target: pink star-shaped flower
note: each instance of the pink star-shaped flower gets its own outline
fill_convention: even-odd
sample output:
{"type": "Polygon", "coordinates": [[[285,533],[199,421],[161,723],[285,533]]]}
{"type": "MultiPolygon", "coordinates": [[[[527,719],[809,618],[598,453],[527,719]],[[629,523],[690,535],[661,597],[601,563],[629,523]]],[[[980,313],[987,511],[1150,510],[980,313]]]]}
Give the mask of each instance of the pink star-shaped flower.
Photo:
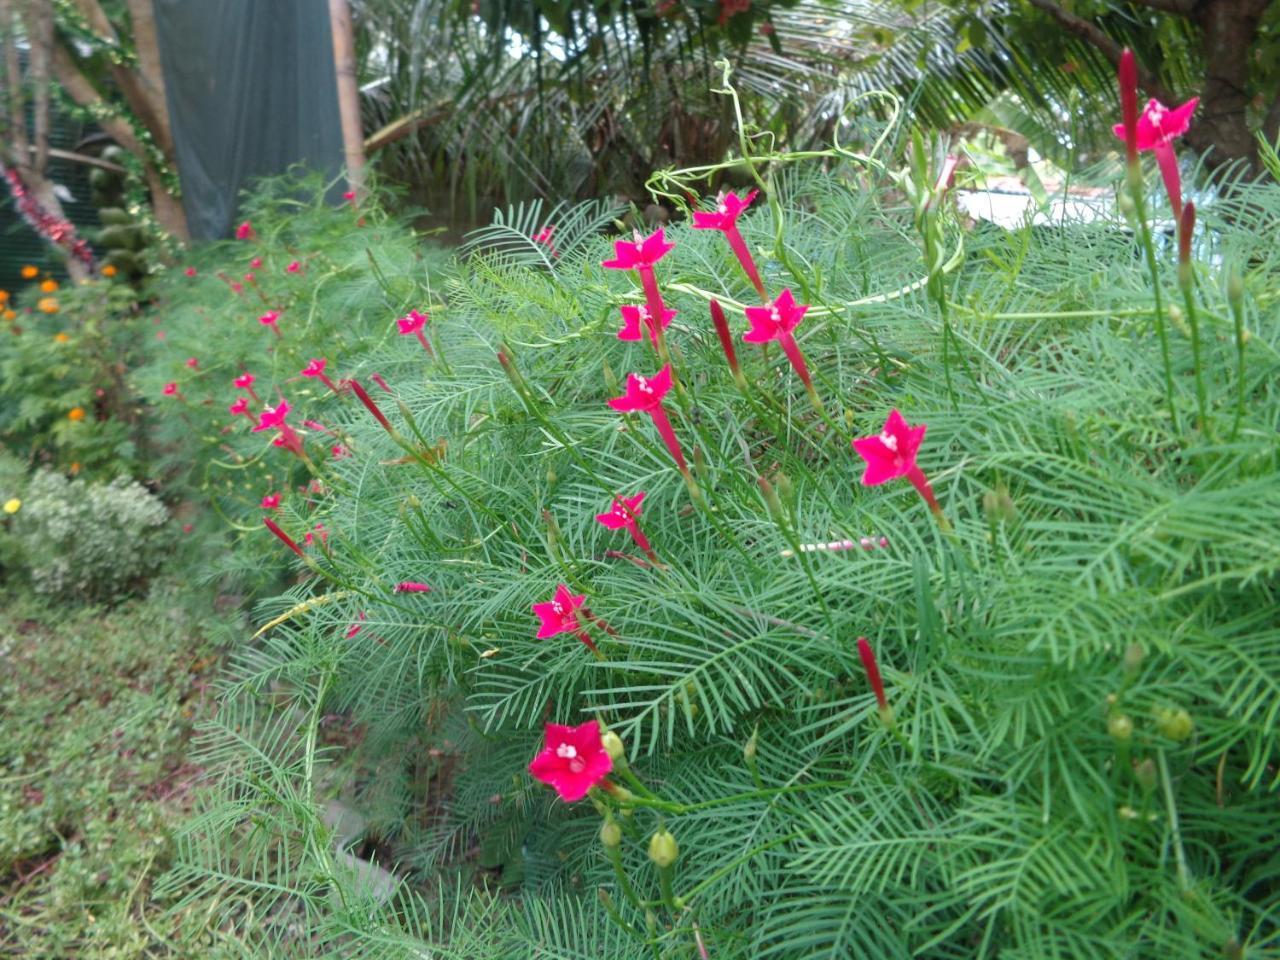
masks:
{"type": "Polygon", "coordinates": [[[170,382],[165,384],[162,391],[164,395],[169,396],[178,395],[178,386],[176,382],[170,382]]]}
{"type": "Polygon", "coordinates": [[[400,318],[396,321],[400,335],[411,335],[421,331],[429,319],[428,315],[419,312],[415,310],[411,310],[406,316],[400,318]]]}
{"type": "MultiPolygon", "coordinates": [[[[620,310],[624,325],[617,335],[618,340],[629,341],[640,341],[643,335],[642,330],[656,346],[657,341],[651,315],[646,305],[623,305],[620,310]]],[[[677,311],[670,309],[664,309],[661,327],[664,331],[669,326],[677,311]]]]}
{"type": "Polygon", "coordinates": [[[743,337],[743,342],[761,344],[780,339],[785,335],[790,335],[810,307],[796,303],[790,290],[785,288],[780,295],[771,303],[760,307],[747,307],[744,312],[752,328],[743,337]]]}
{"type": "Polygon", "coordinates": [[[249,406],[248,399],[244,397],[239,397],[235,402],[228,407],[228,411],[232,416],[243,415],[249,416],[252,420],[252,415],[249,411],[249,406]]]}
{"type": "Polygon", "coordinates": [[[867,464],[861,483],[868,486],[877,485],[906,475],[916,467],[916,455],[925,435],[927,426],[910,427],[895,408],[889,415],[880,435],[853,440],[853,446],[867,464]]]}
{"type": "Polygon", "coordinates": [[[295,260],[290,263],[286,268],[286,273],[295,274],[302,272],[302,266],[300,262],[295,260]]]}
{"type": "Polygon", "coordinates": [[[199,365],[198,359],[194,357],[190,357],[185,361],[185,365],[189,368],[193,369],[197,369],[199,365]]]}
{"type": "Polygon", "coordinates": [[[254,234],[254,230],[250,221],[243,221],[237,228],[235,237],[239,240],[246,240],[251,238],[254,234]]]}
{"type": "Polygon", "coordinates": [[[263,260],[260,256],[256,256],[250,260],[250,268],[256,270],[261,268],[263,264],[263,260]]]}
{"type": "Polygon", "coordinates": [[[630,530],[635,528],[637,519],[640,515],[640,507],[647,493],[641,491],[632,497],[614,498],[611,509],[607,512],[596,515],[597,521],[610,530],[626,529],[630,530]]]}
{"type": "Polygon", "coordinates": [[[287,426],[286,419],[290,411],[290,405],[283,399],[275,407],[265,406],[260,415],[259,423],[253,428],[253,432],[263,432],[268,430],[279,429],[283,426],[287,426]]]}
{"type": "Polygon", "coordinates": [[[577,611],[585,601],[585,595],[573,595],[565,584],[559,584],[552,600],[532,605],[532,611],[541,619],[541,625],[536,635],[537,639],[546,639],[564,632],[578,633],[583,630],[577,611]]]}
{"type": "Polygon", "coordinates": [[[626,529],[630,534],[637,547],[646,553],[652,562],[657,563],[657,559],[648,540],[640,529],[637,522],[646,493],[642,491],[631,497],[613,498],[611,510],[596,515],[597,521],[610,530],[626,529]]]}
{"type": "Polygon", "coordinates": [[[281,500],[280,494],[276,493],[272,493],[264,496],[261,501],[261,509],[274,510],[278,508],[281,500]]]}
{"type": "Polygon", "coordinates": [[[591,788],[603,781],[613,768],[613,761],[603,744],[598,721],[591,720],[577,727],[549,723],[545,725],[545,747],[529,765],[530,772],[536,779],[553,787],[564,802],[575,802],[583,798],[591,788]]]}
{"type": "Polygon", "coordinates": [[[624,396],[610,399],[608,403],[611,408],[620,412],[651,412],[660,407],[663,399],[671,387],[671,370],[669,363],[650,379],[634,373],[628,375],[624,396]]]}
{"type": "MultiPolygon", "coordinates": [[[[1154,150],[1160,146],[1169,144],[1189,129],[1191,119],[1199,103],[1199,98],[1193,98],[1182,105],[1174,108],[1168,108],[1152,97],[1139,115],[1136,126],[1136,144],[1139,151],[1154,150]]],[[[1125,125],[1121,123],[1113,126],[1113,133],[1122,140],[1126,138],[1125,125]]]]}
{"type": "Polygon", "coordinates": [[[758,190],[751,190],[744,198],[731,191],[718,194],[714,211],[693,211],[693,228],[726,230],[736,227],[737,218],[746,210],[757,195],[758,190]]]}
{"type": "Polygon", "coordinates": [[[308,363],[306,367],[300,372],[302,377],[317,378],[323,375],[327,364],[327,359],[323,358],[313,358],[308,363]]]}
{"type": "Polygon", "coordinates": [[[647,237],[633,241],[621,240],[614,241],[615,255],[613,259],[601,262],[604,268],[624,270],[635,269],[650,269],[676,245],[665,240],[664,228],[660,227],[647,237]]]}
{"type": "Polygon", "coordinates": [[[278,311],[270,310],[259,317],[260,324],[267,326],[272,326],[276,324],[279,318],[280,314],[278,311]]]}
{"type": "Polygon", "coordinates": [[[247,390],[251,389],[257,378],[252,374],[247,372],[233,380],[233,386],[239,389],[243,389],[247,390]]]}
{"type": "Polygon", "coordinates": [[[866,486],[876,485],[904,476],[917,490],[944,529],[950,530],[950,525],[943,514],[928,480],[916,463],[917,453],[925,435],[927,425],[909,426],[896,409],[891,411],[880,435],[852,440],[852,445],[867,465],[861,481],[866,486]]]}

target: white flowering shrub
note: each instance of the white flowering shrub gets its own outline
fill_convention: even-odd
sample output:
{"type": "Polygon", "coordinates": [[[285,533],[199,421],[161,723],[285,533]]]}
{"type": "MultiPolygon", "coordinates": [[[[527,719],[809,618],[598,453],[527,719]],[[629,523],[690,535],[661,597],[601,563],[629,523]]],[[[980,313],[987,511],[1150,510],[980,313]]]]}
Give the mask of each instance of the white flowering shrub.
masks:
{"type": "Polygon", "coordinates": [[[109,600],[131,591],[160,565],[167,541],[163,530],[170,517],[164,503],[139,483],[122,477],[105,484],[70,479],[46,469],[32,476],[20,511],[15,515],[12,534],[36,592],[72,596],[88,600],[109,600]]]}

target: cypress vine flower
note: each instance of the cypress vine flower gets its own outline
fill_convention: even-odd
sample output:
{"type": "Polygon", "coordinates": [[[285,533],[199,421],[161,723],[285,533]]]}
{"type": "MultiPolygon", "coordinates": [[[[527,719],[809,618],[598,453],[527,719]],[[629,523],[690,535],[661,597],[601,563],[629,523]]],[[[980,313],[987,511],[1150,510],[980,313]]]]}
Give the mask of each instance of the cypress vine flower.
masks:
{"type": "Polygon", "coordinates": [[[280,435],[273,440],[274,445],[286,448],[300,457],[304,456],[303,443],[301,438],[287,421],[290,405],[282,399],[275,407],[266,406],[260,415],[258,424],[252,428],[252,432],[262,432],[270,430],[279,430],[280,435]]]}
{"type": "Polygon", "coordinates": [[[915,487],[941,524],[948,526],[927,479],[916,463],[917,452],[925,435],[927,426],[910,427],[896,409],[891,411],[880,435],[852,440],[852,446],[867,464],[861,482],[867,486],[878,485],[904,476],[915,487]]]}
{"type": "MultiPolygon", "coordinates": [[[[1180,173],[1173,147],[1173,140],[1185,134],[1199,102],[1199,98],[1194,98],[1175,108],[1167,107],[1154,98],[1150,99],[1140,114],[1136,114],[1136,73],[1134,77],[1133,100],[1134,119],[1130,122],[1125,73],[1125,63],[1122,58],[1121,70],[1122,105],[1125,111],[1124,122],[1114,125],[1113,133],[1124,140],[1131,163],[1136,163],[1138,151],[1153,151],[1161,173],[1175,218],[1181,217],[1182,207],[1180,173]]],[[[1131,62],[1132,53],[1126,50],[1131,62]]]]}
{"type": "Polygon", "coordinates": [[[615,254],[613,259],[601,262],[605,269],[636,270],[645,293],[647,307],[651,317],[665,317],[665,308],[654,272],[654,266],[676,245],[665,240],[664,229],[660,227],[647,237],[641,239],[637,233],[634,241],[614,240],[615,254]]]}
{"type": "Polygon", "coordinates": [[[400,318],[396,321],[400,335],[415,335],[429,356],[434,356],[433,350],[422,331],[429,320],[429,316],[412,309],[406,316],[400,318]]]}
{"type": "Polygon", "coordinates": [[[858,652],[876,698],[880,717],[885,726],[891,726],[894,715],[885,695],[883,683],[878,667],[875,655],[866,637],[858,637],[857,642],[858,652]]]}
{"type": "Polygon", "coordinates": [[[671,365],[667,364],[650,379],[633,373],[628,375],[624,396],[610,399],[608,403],[611,408],[620,412],[645,412],[650,414],[659,433],[682,474],[688,474],[688,469],[679,443],[662,404],[663,399],[672,386],[671,365]]]}
{"type": "Polygon", "coordinates": [[[746,380],[741,370],[736,354],[731,332],[724,312],[718,301],[712,299],[710,303],[710,310],[714,326],[722,348],[738,388],[745,392],[747,388],[746,380]]]}
{"type": "Polygon", "coordinates": [[[270,328],[277,337],[283,336],[278,329],[277,322],[280,316],[280,311],[269,310],[259,317],[259,323],[270,328]]]}
{"type": "Polygon", "coordinates": [[[228,407],[228,411],[232,416],[242,415],[246,417],[252,422],[256,422],[256,418],[249,410],[249,406],[247,398],[243,397],[239,397],[228,407]]]}
{"type": "Polygon", "coordinates": [[[807,304],[797,304],[789,289],[784,289],[778,297],[763,306],[746,308],[745,314],[752,327],[743,337],[745,343],[763,344],[773,341],[777,341],[807,390],[815,406],[821,407],[804,357],[792,334],[809,308],[807,304]]]}
{"type": "Polygon", "coordinates": [[[279,506],[281,498],[279,493],[273,493],[263,496],[260,504],[262,509],[271,510],[276,510],[279,506]]]}
{"type": "Polygon", "coordinates": [[[285,268],[287,273],[296,274],[302,272],[302,265],[298,260],[293,261],[285,268]]]}
{"type": "Polygon", "coordinates": [[[656,563],[657,559],[648,540],[638,526],[641,504],[646,496],[646,492],[642,491],[631,497],[614,498],[610,510],[596,515],[597,521],[605,527],[612,530],[624,529],[629,532],[637,547],[644,552],[656,563]]]}
{"type": "Polygon", "coordinates": [[[237,389],[245,390],[255,402],[261,402],[253,388],[253,384],[256,378],[253,374],[246,372],[233,380],[233,386],[237,389]]]}
{"type": "Polygon", "coordinates": [[[561,255],[555,246],[553,239],[553,234],[556,228],[554,224],[547,224],[534,234],[532,238],[533,242],[547,247],[552,257],[558,258],[561,255]]]}
{"type": "Polygon", "coordinates": [[[269,517],[265,517],[263,520],[265,526],[292,551],[300,557],[304,557],[304,553],[297,543],[287,534],[269,517]]]}
{"type": "Polygon", "coordinates": [[[544,730],[545,746],[529,765],[529,771],[538,780],[552,786],[565,802],[575,802],[583,798],[590,789],[600,784],[613,769],[613,759],[603,745],[598,721],[591,720],[577,727],[547,723],[544,730]]]}
{"type": "Polygon", "coordinates": [[[585,595],[573,595],[565,584],[559,584],[551,601],[532,604],[532,612],[539,617],[541,623],[535,638],[546,639],[566,632],[572,633],[594,653],[598,653],[596,644],[581,623],[578,611],[585,601],[585,595]]]}
{"type": "Polygon", "coordinates": [[[378,406],[368,394],[358,380],[352,379],[345,382],[349,385],[360,401],[374,417],[393,438],[397,438],[396,432],[378,406]]]}
{"type": "Polygon", "coordinates": [[[1138,160],[1137,126],[1138,122],[1137,93],[1137,71],[1135,57],[1131,49],[1125,48],[1122,52],[1118,70],[1118,75],[1122,112],[1122,123],[1117,127],[1126,144],[1127,162],[1131,168],[1136,167],[1138,160]]]}
{"type": "Polygon", "coordinates": [[[340,388],[326,375],[327,358],[313,358],[300,373],[304,377],[318,379],[327,386],[336,394],[340,394],[340,388]]]}
{"type": "Polygon", "coordinates": [[[396,584],[393,589],[393,593],[420,593],[431,592],[432,588],[425,583],[412,581],[403,581],[396,584]]]}
{"type": "Polygon", "coordinates": [[[248,240],[254,237],[254,230],[250,221],[245,220],[237,228],[235,237],[239,240],[248,240]]]}
{"type": "MultiPolygon", "coordinates": [[[[660,333],[655,327],[653,316],[646,305],[622,305],[620,310],[624,325],[617,335],[618,340],[633,342],[642,340],[642,325],[652,344],[656,347],[660,333]]],[[[665,331],[677,313],[674,309],[664,309],[660,328],[665,331]]]]}
{"type": "Polygon", "coordinates": [[[767,300],[766,292],[755,263],[737,227],[737,219],[748,207],[759,191],[752,190],[744,197],[739,197],[733,192],[722,192],[717,196],[714,211],[693,211],[693,229],[721,229],[738,260],[760,297],[767,300]]]}

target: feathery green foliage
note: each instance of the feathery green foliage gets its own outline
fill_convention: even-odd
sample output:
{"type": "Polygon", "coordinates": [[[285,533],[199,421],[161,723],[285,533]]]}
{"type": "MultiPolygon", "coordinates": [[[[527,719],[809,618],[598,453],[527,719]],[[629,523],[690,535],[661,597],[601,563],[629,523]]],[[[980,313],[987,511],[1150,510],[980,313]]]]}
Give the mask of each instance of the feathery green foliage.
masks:
{"type": "MultiPolygon", "coordinates": [[[[683,387],[666,401],[706,503],[692,499],[647,420],[610,411],[622,374],[660,366],[650,347],[616,340],[617,307],[641,298],[630,279],[601,269],[605,240],[578,243],[558,257],[508,240],[543,223],[527,210],[503,217],[448,269],[383,254],[364,233],[338,233],[363,311],[309,316],[315,325],[343,323],[354,375],[384,374],[394,392],[371,391],[395,430],[393,437],[351,398],[325,397],[324,413],[353,454],[322,466],[323,492],[280,522],[297,540],[321,516],[329,539],[307,550],[306,577],[260,609],[264,630],[237,653],[204,747],[219,787],[185,834],[170,890],[221,902],[226,918],[281,956],[602,957],[781,957],[1280,957],[1280,867],[1274,852],[1280,701],[1276,539],[1280,348],[1274,244],[1258,225],[1280,216],[1280,190],[1243,183],[1206,211],[1196,280],[1209,418],[1197,426],[1188,330],[1171,326],[1177,430],[1167,410],[1147,272],[1121,219],[1004,231],[943,220],[946,268],[927,283],[909,204],[881,167],[839,157],[768,179],[769,201],[740,221],[772,294],[787,286],[813,307],[797,332],[829,416],[817,414],[781,353],[738,344],[749,395],[736,390],[707,314],[708,297],[721,299],[737,332],[753,294],[717,232],[671,228],[677,247],[656,269],[676,318],[666,336],[683,387]],[[621,884],[601,849],[591,802],[565,806],[525,773],[546,721],[576,724],[594,716],[622,737],[639,778],[662,799],[622,817],[621,884]],[[920,459],[954,531],[943,533],[905,483],[863,488],[850,438],[877,434],[890,408],[929,428],[920,459]],[[599,660],[570,634],[537,641],[530,605],[547,599],[564,582],[617,634],[593,630],[599,660]],[[371,882],[321,817],[321,802],[337,795],[361,811],[390,885],[371,882]],[[641,521],[660,566],[593,519],[617,495],[647,490],[641,521]],[[671,905],[644,850],[660,819],[680,842],[671,905]],[[435,358],[386,327],[428,290],[435,358]],[[883,725],[854,644],[864,634],[876,649],[896,721],[883,725]],[[885,548],[802,551],[801,544],[884,536],[885,548]],[[400,581],[426,581],[431,593],[395,592],[400,581]],[[374,279],[355,279],[362,244],[374,279]]],[[[587,223],[598,211],[556,215],[587,223]]]]}

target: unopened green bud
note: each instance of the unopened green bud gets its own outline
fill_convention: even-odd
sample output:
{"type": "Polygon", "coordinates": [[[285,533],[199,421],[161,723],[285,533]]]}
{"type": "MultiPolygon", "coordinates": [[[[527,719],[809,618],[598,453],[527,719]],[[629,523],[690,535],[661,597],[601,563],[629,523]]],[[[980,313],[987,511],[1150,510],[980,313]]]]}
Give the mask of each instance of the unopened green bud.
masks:
{"type": "Polygon", "coordinates": [[[1192,733],[1194,729],[1194,722],[1187,710],[1180,708],[1176,709],[1162,708],[1156,712],[1156,723],[1161,734],[1170,739],[1179,742],[1186,740],[1192,733]]]}
{"type": "Polygon", "coordinates": [[[1191,337],[1191,330],[1187,323],[1185,315],[1182,310],[1175,304],[1169,304],[1167,308],[1168,315],[1171,322],[1180,333],[1187,337],[1191,337]]]}
{"type": "Polygon", "coordinates": [[[558,475],[554,465],[550,465],[547,470],[546,479],[549,486],[554,486],[558,480],[558,475]]]}
{"type": "Polygon", "coordinates": [[[657,866],[664,869],[674,864],[679,855],[679,849],[675,837],[663,827],[652,835],[648,848],[648,855],[651,861],[657,866]]]}
{"type": "Polygon", "coordinates": [[[1131,222],[1136,219],[1136,206],[1129,192],[1125,191],[1120,193],[1118,200],[1118,206],[1122,214],[1126,220],[1131,222]]]}
{"type": "Polygon", "coordinates": [[[606,781],[604,788],[612,797],[620,803],[625,804],[631,803],[634,799],[634,794],[627,788],[611,781],[606,781]]]}
{"type": "Polygon", "coordinates": [[[1122,742],[1127,742],[1132,738],[1133,730],[1133,723],[1130,717],[1124,714],[1115,714],[1107,719],[1107,731],[1113,739],[1122,742]]]}
{"type": "Polygon", "coordinates": [[[1239,309],[1243,300],[1245,290],[1243,280],[1238,270],[1233,267],[1228,274],[1226,288],[1227,297],[1230,304],[1233,309],[1239,309]]]}
{"type": "Polygon", "coordinates": [[[1125,650],[1123,658],[1123,663],[1125,672],[1131,674],[1137,673],[1143,662],[1145,655],[1144,649],[1140,644],[1135,642],[1128,645],[1125,650]]]}
{"type": "Polygon", "coordinates": [[[772,484],[765,477],[758,477],[758,482],[768,510],[772,519],[780,526],[784,525],[784,516],[781,502],[772,484]]]}
{"type": "Polygon", "coordinates": [[[755,762],[758,746],[758,727],[754,729],[752,734],[744,746],[743,753],[744,761],[749,765],[755,762]]]}
{"type": "Polygon", "coordinates": [[[615,849],[620,846],[622,838],[622,832],[618,824],[610,817],[606,817],[605,821],[600,830],[600,839],[603,846],[607,849],[615,849]]]}
{"type": "Polygon", "coordinates": [[[548,537],[548,543],[550,547],[554,548],[558,543],[561,537],[561,532],[557,522],[553,514],[548,510],[543,510],[543,518],[547,525],[548,537]]]}
{"type": "Polygon", "coordinates": [[[614,394],[618,393],[620,389],[618,380],[608,361],[603,361],[603,374],[606,386],[610,394],[614,394]]]}
{"type": "Polygon", "coordinates": [[[1145,792],[1150,792],[1155,788],[1157,780],[1157,772],[1155,763],[1152,759],[1148,758],[1134,766],[1134,777],[1145,792]]]}
{"type": "Polygon", "coordinates": [[[990,522],[1011,522],[1016,518],[1017,509],[1007,489],[1002,485],[983,494],[983,505],[984,511],[990,522]]]}
{"type": "Polygon", "coordinates": [[[796,492],[793,484],[788,475],[779,472],[776,477],[776,482],[777,490],[782,502],[788,506],[793,506],[796,502],[796,492]]]}
{"type": "Polygon", "coordinates": [[[612,760],[616,762],[623,760],[626,754],[625,746],[618,735],[614,732],[610,730],[605,732],[601,738],[602,745],[612,760]]]}
{"type": "Polygon", "coordinates": [[[645,912],[646,927],[649,935],[652,938],[656,936],[659,930],[658,919],[654,909],[648,908],[645,912]]]}
{"type": "Polygon", "coordinates": [[[693,453],[694,471],[696,475],[703,484],[710,484],[710,478],[707,467],[705,455],[700,446],[694,446],[693,453]]]}

